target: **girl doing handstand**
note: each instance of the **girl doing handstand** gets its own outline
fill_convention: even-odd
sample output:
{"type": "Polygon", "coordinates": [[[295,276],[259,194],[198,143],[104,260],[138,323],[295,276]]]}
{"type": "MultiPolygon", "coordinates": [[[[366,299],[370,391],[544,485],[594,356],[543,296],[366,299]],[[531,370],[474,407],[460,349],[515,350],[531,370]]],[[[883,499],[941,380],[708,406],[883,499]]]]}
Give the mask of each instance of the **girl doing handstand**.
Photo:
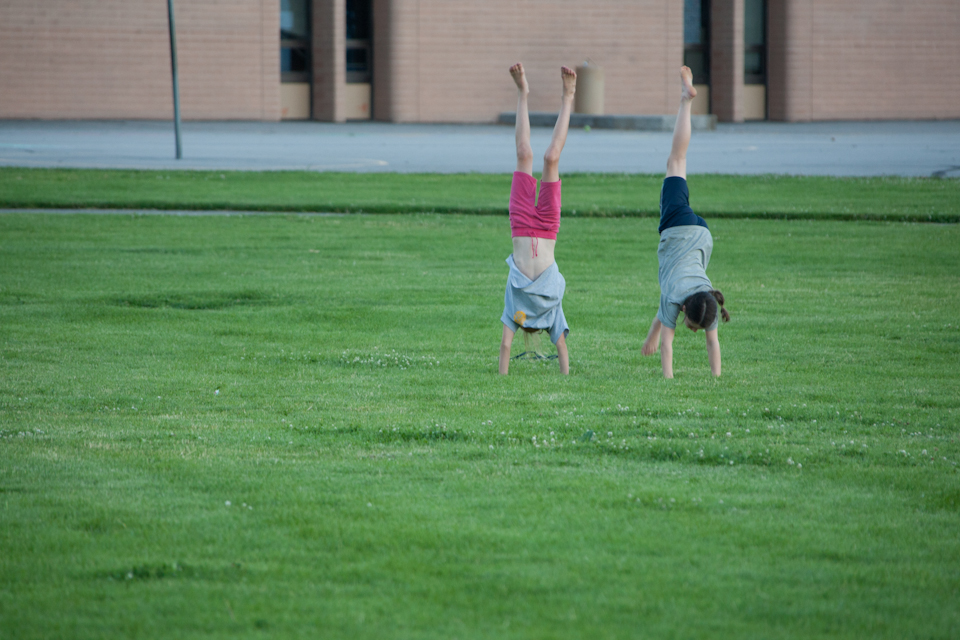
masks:
{"type": "Polygon", "coordinates": [[[697,93],[692,83],[692,71],[684,65],[681,69],[681,102],[673,134],[672,147],[661,192],[658,259],[659,264],[660,306],[642,348],[642,354],[648,356],[656,353],[659,345],[663,375],[667,378],[673,378],[672,347],[678,315],[683,312],[685,325],[694,332],[704,328],[710,369],[714,376],[721,376],[721,355],[717,332],[718,320],[718,307],[724,322],[729,321],[729,314],[724,307],[724,298],[721,292],[714,289],[706,273],[713,246],[713,239],[706,222],[689,207],[689,193],[686,181],[686,155],[691,135],[691,103],[697,93]]]}
{"type": "Polygon", "coordinates": [[[529,332],[549,330],[551,340],[556,346],[561,374],[569,374],[569,359],[565,338],[569,331],[562,309],[565,282],[554,260],[557,233],[560,225],[561,185],[559,177],[559,159],[566,140],[576,85],[576,74],[571,68],[561,67],[562,91],[561,109],[544,159],[539,198],[535,200],[537,183],[533,175],[533,154],[530,142],[530,127],[527,101],[529,90],[522,64],[517,63],[509,69],[518,90],[518,103],[515,126],[517,163],[512,182],[509,208],[513,250],[507,261],[510,268],[505,294],[505,307],[501,319],[503,326],[499,360],[499,374],[508,374],[512,341],[517,330],[522,329],[529,332]]]}

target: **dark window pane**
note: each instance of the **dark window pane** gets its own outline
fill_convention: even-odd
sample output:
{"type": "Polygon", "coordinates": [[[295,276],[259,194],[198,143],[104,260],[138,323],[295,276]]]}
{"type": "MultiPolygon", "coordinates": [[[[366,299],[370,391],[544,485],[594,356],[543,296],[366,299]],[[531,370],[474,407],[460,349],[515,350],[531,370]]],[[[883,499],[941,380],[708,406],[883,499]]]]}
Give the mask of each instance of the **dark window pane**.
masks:
{"type": "Polygon", "coordinates": [[[281,34],[281,39],[309,39],[310,33],[309,0],[281,0],[281,14],[280,18],[281,34]]]}
{"type": "Polygon", "coordinates": [[[346,39],[369,39],[371,36],[371,0],[347,0],[346,5],[346,39]]]}
{"type": "Polygon", "coordinates": [[[710,57],[709,52],[709,30],[710,0],[684,0],[684,64],[690,67],[693,73],[693,80],[695,84],[709,84],[710,57]]]}
{"type": "Polygon", "coordinates": [[[684,65],[688,66],[692,70],[693,76],[693,82],[696,84],[709,84],[709,76],[707,64],[707,54],[701,49],[687,49],[684,53],[684,65]]]}
{"type": "Polygon", "coordinates": [[[744,0],[744,47],[759,46],[765,45],[765,0],[744,0]]]}
{"type": "Polygon", "coordinates": [[[281,48],[281,72],[305,72],[309,70],[309,58],[306,49],[300,48],[281,48]]]}
{"type": "Polygon", "coordinates": [[[346,56],[347,71],[366,71],[368,67],[368,51],[365,49],[353,48],[355,49],[347,49],[346,56]]]}
{"type": "Polygon", "coordinates": [[[749,84],[766,84],[766,0],[744,0],[744,83],[749,84]]]}
{"type": "Polygon", "coordinates": [[[684,44],[703,44],[702,23],[702,0],[685,0],[684,5],[684,44]]]}

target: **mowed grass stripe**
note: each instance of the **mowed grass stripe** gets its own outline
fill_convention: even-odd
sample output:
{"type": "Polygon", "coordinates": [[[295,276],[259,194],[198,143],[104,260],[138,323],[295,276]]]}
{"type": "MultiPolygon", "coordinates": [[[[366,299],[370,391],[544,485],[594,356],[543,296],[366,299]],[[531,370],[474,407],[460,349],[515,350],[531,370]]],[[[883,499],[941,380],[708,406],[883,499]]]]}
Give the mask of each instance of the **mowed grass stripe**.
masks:
{"type": "MultiPolygon", "coordinates": [[[[425,174],[201,171],[147,171],[8,168],[0,168],[0,208],[91,208],[406,213],[434,212],[506,215],[511,176],[507,174],[425,174]]],[[[709,217],[810,218],[960,222],[960,179],[904,178],[849,178],[778,176],[693,175],[689,179],[692,206],[699,213],[709,217]]],[[[563,213],[569,217],[657,216],[661,175],[612,174],[564,174],[563,213]]]]}

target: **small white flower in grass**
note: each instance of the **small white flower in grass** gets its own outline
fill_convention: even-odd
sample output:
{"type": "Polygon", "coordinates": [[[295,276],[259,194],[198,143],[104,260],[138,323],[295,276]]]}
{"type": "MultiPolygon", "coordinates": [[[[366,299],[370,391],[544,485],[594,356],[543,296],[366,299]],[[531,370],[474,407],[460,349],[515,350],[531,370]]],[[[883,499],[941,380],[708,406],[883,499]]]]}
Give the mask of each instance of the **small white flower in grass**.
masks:
{"type": "Polygon", "coordinates": [[[368,502],[367,505],[369,507],[373,507],[372,503],[368,502]]]}
{"type": "Polygon", "coordinates": [[[728,437],[732,437],[732,433],[731,432],[727,432],[726,435],[728,437]]]}
{"type": "Polygon", "coordinates": [[[495,448],[493,444],[489,445],[489,449],[493,450],[495,448]]]}
{"type": "Polygon", "coordinates": [[[215,395],[219,395],[220,391],[221,390],[217,389],[215,391],[215,395]]]}
{"type": "Polygon", "coordinates": [[[227,507],[231,506],[231,501],[227,500],[226,502],[225,500],[225,506],[227,506],[227,507]]]}
{"type": "Polygon", "coordinates": [[[800,469],[802,468],[802,464],[801,463],[797,463],[797,468],[800,469]]]}
{"type": "Polygon", "coordinates": [[[787,461],[788,464],[792,466],[793,465],[796,463],[791,459],[793,458],[788,458],[787,461]]]}
{"type": "Polygon", "coordinates": [[[612,432],[608,432],[608,437],[612,437],[613,435],[613,433],[612,432]]]}

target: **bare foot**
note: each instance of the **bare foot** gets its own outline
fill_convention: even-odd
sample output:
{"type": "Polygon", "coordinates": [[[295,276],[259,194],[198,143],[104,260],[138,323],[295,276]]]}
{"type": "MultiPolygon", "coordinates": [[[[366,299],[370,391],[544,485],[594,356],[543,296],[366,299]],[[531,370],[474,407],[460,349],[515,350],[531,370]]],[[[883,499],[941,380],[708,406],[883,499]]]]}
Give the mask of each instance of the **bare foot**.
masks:
{"type": "Polygon", "coordinates": [[[681,81],[681,97],[683,101],[691,100],[698,94],[692,83],[692,72],[690,68],[686,66],[682,66],[680,71],[681,81]]]}
{"type": "Polygon", "coordinates": [[[571,98],[574,96],[576,88],[576,81],[577,77],[575,71],[565,66],[561,66],[561,74],[563,85],[563,98],[571,98]]]}
{"type": "Polygon", "coordinates": [[[529,90],[522,63],[517,63],[510,67],[509,71],[512,77],[517,86],[518,90],[524,93],[528,93],[529,90]]]}

